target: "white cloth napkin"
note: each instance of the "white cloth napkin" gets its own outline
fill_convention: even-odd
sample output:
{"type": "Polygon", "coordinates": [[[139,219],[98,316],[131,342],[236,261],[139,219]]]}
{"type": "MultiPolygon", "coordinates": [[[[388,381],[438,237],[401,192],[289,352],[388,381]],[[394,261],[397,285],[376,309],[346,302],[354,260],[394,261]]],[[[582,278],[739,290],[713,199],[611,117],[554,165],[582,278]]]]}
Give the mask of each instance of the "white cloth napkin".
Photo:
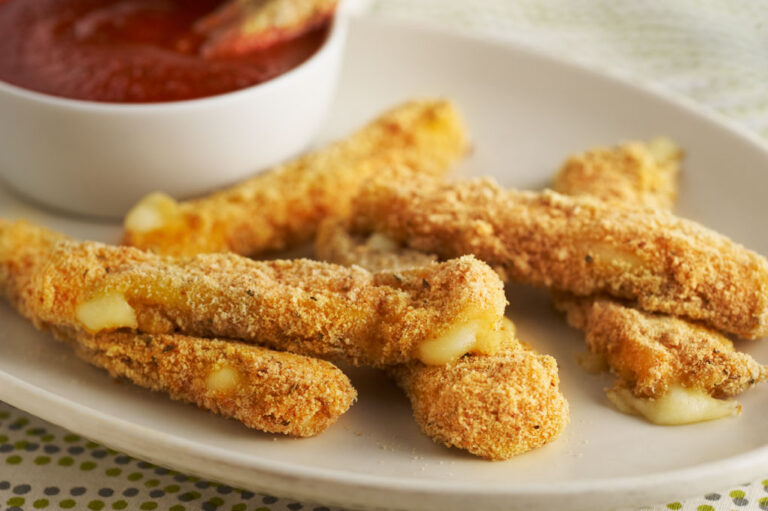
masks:
{"type": "Polygon", "coordinates": [[[695,100],[703,107],[719,112],[728,118],[768,138],[768,2],[760,0],[391,0],[376,0],[368,8],[377,15],[424,23],[492,37],[512,39],[614,73],[630,74],[637,79],[650,81],[695,100]]]}

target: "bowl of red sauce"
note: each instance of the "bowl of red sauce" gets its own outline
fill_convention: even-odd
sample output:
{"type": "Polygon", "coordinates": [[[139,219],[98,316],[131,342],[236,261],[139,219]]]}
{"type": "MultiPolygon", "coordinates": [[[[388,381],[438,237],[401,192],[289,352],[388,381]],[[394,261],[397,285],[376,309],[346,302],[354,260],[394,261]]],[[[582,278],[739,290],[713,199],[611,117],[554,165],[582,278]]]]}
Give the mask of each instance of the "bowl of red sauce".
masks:
{"type": "Polygon", "coordinates": [[[314,23],[306,30],[263,47],[246,48],[236,54],[219,55],[210,51],[210,41],[197,28],[223,5],[220,0],[0,0],[0,133],[0,177],[21,194],[52,207],[81,214],[120,217],[141,197],[158,189],[180,198],[198,195],[243,179],[304,150],[321,124],[332,99],[344,46],[345,26],[338,12],[314,23]]]}

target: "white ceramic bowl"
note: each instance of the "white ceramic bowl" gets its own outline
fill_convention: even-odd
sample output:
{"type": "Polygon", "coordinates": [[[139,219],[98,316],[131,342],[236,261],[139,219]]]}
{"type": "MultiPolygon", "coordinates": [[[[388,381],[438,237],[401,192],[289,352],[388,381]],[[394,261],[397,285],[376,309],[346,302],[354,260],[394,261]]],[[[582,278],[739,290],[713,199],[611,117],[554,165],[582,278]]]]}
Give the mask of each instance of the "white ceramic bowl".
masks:
{"type": "Polygon", "coordinates": [[[65,99],[31,91],[0,82],[0,176],[11,186],[28,197],[52,207],[76,213],[119,218],[139,199],[149,192],[160,190],[178,198],[193,196],[232,183],[292,156],[305,148],[320,126],[332,99],[341,62],[347,24],[339,11],[327,40],[315,54],[296,68],[274,79],[242,90],[201,99],[156,104],[115,104],[65,99]]]}

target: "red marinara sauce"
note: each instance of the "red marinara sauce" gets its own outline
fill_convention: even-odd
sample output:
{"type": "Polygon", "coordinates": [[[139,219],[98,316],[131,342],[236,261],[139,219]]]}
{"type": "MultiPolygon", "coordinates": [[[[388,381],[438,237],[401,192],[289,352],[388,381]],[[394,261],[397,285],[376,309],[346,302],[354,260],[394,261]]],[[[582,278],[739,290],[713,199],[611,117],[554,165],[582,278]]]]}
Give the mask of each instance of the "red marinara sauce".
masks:
{"type": "Polygon", "coordinates": [[[316,52],[326,39],[328,26],[318,28],[299,37],[247,55],[223,59],[205,59],[198,54],[202,39],[192,29],[196,21],[222,4],[222,0],[0,0],[0,80],[26,89],[68,98],[105,102],[134,103],[178,101],[210,96],[237,90],[269,80],[299,65],[316,52]]]}

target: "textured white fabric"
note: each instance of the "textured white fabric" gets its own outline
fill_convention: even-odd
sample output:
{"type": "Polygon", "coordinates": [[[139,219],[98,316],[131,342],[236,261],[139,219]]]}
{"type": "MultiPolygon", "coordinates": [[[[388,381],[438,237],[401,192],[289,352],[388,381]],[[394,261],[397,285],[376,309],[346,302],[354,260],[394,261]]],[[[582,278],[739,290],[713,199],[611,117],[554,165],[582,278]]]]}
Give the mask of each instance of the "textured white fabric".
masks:
{"type": "Polygon", "coordinates": [[[663,1],[633,0],[377,0],[370,8],[377,15],[417,21],[473,33],[512,39],[610,71],[621,70],[641,79],[652,81],[670,90],[680,93],[768,138],[768,0],[675,0],[663,1]]]}

